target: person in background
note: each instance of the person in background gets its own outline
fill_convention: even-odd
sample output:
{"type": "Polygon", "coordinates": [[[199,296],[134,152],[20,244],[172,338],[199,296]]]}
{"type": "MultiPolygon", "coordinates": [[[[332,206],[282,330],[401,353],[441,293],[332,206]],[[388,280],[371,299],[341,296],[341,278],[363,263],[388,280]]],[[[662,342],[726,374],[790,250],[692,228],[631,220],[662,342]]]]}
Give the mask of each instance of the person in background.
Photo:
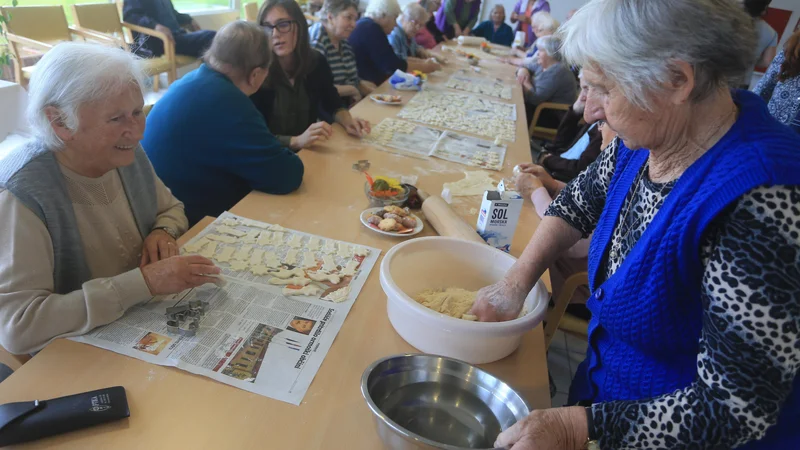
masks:
{"type": "Polygon", "coordinates": [[[415,39],[418,44],[426,49],[432,49],[440,43],[446,40],[443,34],[439,30],[436,25],[435,15],[441,4],[440,0],[418,0],[419,5],[426,9],[430,15],[425,27],[418,32],[415,39]]]}
{"type": "Polygon", "coordinates": [[[766,101],[771,115],[781,122],[793,128],[796,132],[800,133],[800,29],[788,39],[783,49],[771,64],[765,75],[760,80],[754,91],[766,101]]]}
{"type": "MultiPolygon", "coordinates": [[[[500,60],[509,64],[528,68],[531,72],[535,72],[538,61],[536,54],[538,50],[537,39],[530,48],[526,51],[516,48],[511,50],[513,57],[500,60]]],[[[551,36],[556,32],[560,24],[549,12],[541,11],[534,14],[532,20],[532,26],[538,37],[551,36]]]]}
{"type": "Polygon", "coordinates": [[[475,36],[482,37],[492,43],[505,46],[511,46],[514,39],[514,33],[510,26],[505,23],[505,10],[502,4],[496,4],[493,8],[489,19],[479,24],[471,33],[475,36]]]}
{"type": "Polygon", "coordinates": [[[319,17],[324,7],[324,0],[309,0],[307,4],[308,14],[315,17],[319,17]]]}
{"type": "MultiPolygon", "coordinates": [[[[523,90],[529,124],[537,106],[542,103],[549,102],[567,104],[575,102],[577,95],[576,80],[568,66],[562,62],[563,58],[560,51],[561,41],[557,36],[545,36],[537,39],[538,50],[537,55],[538,65],[533,73],[524,68],[519,69],[518,79],[523,90]]],[[[546,118],[542,121],[553,122],[554,127],[560,122],[561,117],[546,118]]]]}
{"type": "Polygon", "coordinates": [[[423,63],[422,60],[430,58],[431,54],[426,50],[418,46],[414,38],[420,30],[422,30],[430,15],[423,7],[416,3],[408,3],[397,20],[397,24],[388,37],[389,42],[393,49],[396,56],[401,59],[406,61],[410,60],[414,62],[423,63]]]}
{"type": "Polygon", "coordinates": [[[569,10],[566,16],[566,19],[567,21],[570,20],[577,11],[577,9],[573,9],[569,10]]]}
{"type": "Polygon", "coordinates": [[[55,45],[38,62],[28,90],[27,118],[34,138],[13,150],[0,161],[0,245],[4,252],[0,265],[0,345],[12,354],[23,354],[37,351],[56,338],[81,335],[120,318],[127,309],[158,294],[173,294],[217,280],[209,276],[220,273],[211,261],[201,256],[180,256],[176,239],[189,228],[183,206],[156,175],[139,143],[145,128],[143,90],[146,77],[137,59],[126,51],[106,46],[72,42],[55,45]]]}
{"type": "Polygon", "coordinates": [[[469,36],[477,21],[480,11],[481,0],[444,0],[436,16],[436,25],[440,32],[449,39],[453,39],[462,36],[469,36]]]}
{"type": "Polygon", "coordinates": [[[533,16],[538,12],[545,12],[549,13],[551,10],[548,0],[518,0],[513,9],[510,18],[512,24],[517,24],[515,31],[524,31],[526,37],[523,46],[527,48],[532,46],[538,37],[542,37],[536,31],[533,26],[532,21],[533,16]]]}
{"type": "Polygon", "coordinates": [[[772,0],[744,0],[743,4],[747,13],[753,18],[757,33],[758,39],[753,55],[753,63],[744,74],[739,82],[739,86],[743,89],[749,89],[753,73],[756,67],[768,67],[776,55],[778,43],[778,34],[763,18],[772,0]]]}
{"type": "Polygon", "coordinates": [[[748,68],[756,35],[751,19],[733,2],[725,0],[590,0],[562,28],[564,59],[583,68],[583,75],[590,88],[586,109],[602,108],[601,116],[621,137],[554,199],[526,249],[501,282],[478,291],[472,312],[482,321],[516,319],[531,288],[560,253],[594,232],[589,249],[590,312],[586,358],[578,368],[570,390],[569,407],[538,410],[501,433],[493,446],[526,450],[542,448],[667,449],[791,449],[800,439],[800,252],[800,211],[795,200],[800,196],[800,137],[770,116],[762,99],[750,92],[730,90],[730,80],[748,68]]]}
{"type": "Polygon", "coordinates": [[[553,142],[545,144],[534,156],[534,142],[531,142],[533,162],[541,166],[554,177],[562,181],[568,182],[576,177],[592,163],[596,160],[603,148],[603,136],[601,132],[601,122],[590,119],[596,115],[585,110],[586,102],[590,86],[580,77],[580,92],[578,98],[566,113],[562,119],[553,142]]]}
{"type": "Polygon", "coordinates": [[[351,46],[346,40],[354,30],[358,15],[356,0],[327,0],[324,5],[321,16],[321,21],[308,28],[312,47],[325,57],[333,75],[334,84],[339,94],[347,104],[355,103],[373,91],[376,87],[373,83],[359,79],[356,63],[355,55],[351,46]]]}
{"type": "MultiPolygon", "coordinates": [[[[129,23],[151,29],[165,34],[175,45],[175,53],[199,58],[210,45],[216,33],[211,30],[202,30],[198,23],[190,15],[177,12],[172,4],[171,0],[125,0],[123,6],[123,20],[129,23]],[[187,32],[184,27],[191,30],[187,32]]],[[[134,32],[134,36],[139,46],[146,48],[156,56],[160,56],[164,53],[163,42],[152,37],[134,32]]]]}
{"type": "Polygon", "coordinates": [[[187,216],[192,224],[207,216],[217,216],[232,207],[253,190],[274,194],[287,194],[297,189],[302,182],[304,167],[299,157],[280,143],[267,127],[262,116],[248,97],[258,91],[267,75],[272,58],[266,33],[258,25],[242,21],[237,21],[223,27],[204,56],[204,64],[175,82],[154,106],[147,118],[148,126],[142,143],[158,174],[172,190],[185,201],[187,216]]]}
{"type": "Polygon", "coordinates": [[[263,116],[269,128],[283,145],[295,151],[309,147],[319,140],[327,140],[333,133],[332,126],[324,121],[317,121],[320,116],[339,124],[352,136],[361,137],[370,132],[370,125],[367,121],[352,117],[344,105],[334,84],[333,75],[327,62],[321,54],[311,48],[308,28],[299,5],[293,0],[268,0],[262,4],[258,16],[259,24],[271,34],[273,58],[264,84],[261,89],[251,95],[251,99],[263,116]]]}
{"type": "Polygon", "coordinates": [[[430,73],[441,68],[433,61],[419,60],[404,61],[397,56],[389,43],[387,36],[395,28],[397,18],[401,14],[401,10],[396,0],[370,0],[364,15],[357,23],[355,28],[348,40],[355,53],[359,77],[377,85],[383,83],[397,70],[409,72],[416,70],[426,73],[430,73]]]}

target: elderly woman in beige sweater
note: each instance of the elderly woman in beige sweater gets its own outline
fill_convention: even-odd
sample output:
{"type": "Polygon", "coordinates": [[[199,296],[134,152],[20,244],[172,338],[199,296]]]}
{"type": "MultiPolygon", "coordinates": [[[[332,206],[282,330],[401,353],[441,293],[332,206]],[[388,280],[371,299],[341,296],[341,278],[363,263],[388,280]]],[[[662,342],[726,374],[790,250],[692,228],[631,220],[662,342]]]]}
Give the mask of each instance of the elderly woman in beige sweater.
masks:
{"type": "Polygon", "coordinates": [[[118,319],[128,308],[157,294],[173,294],[217,279],[209,276],[220,272],[209,259],[198,256],[179,256],[175,239],[188,228],[183,206],[157,177],[139,144],[145,125],[142,90],[144,78],[134,57],[121,50],[97,45],[66,43],[58,45],[42,58],[30,83],[28,119],[36,137],[0,160],[0,288],[0,344],[13,354],[37,351],[55,338],[78,335],[118,319]]]}

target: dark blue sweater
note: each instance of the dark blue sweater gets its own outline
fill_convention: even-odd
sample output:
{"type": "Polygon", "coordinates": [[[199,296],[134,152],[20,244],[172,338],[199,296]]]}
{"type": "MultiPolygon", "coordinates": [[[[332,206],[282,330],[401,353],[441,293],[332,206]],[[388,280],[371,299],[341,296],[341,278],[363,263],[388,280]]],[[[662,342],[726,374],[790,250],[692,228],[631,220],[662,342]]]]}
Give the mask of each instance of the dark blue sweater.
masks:
{"type": "Polygon", "coordinates": [[[287,194],[297,189],[301,184],[304,171],[303,163],[297,155],[281,145],[267,127],[264,119],[248,97],[225,76],[209,68],[205,64],[173,84],[148,115],[145,134],[142,144],[158,175],[178,199],[184,202],[190,224],[194,224],[205,216],[217,216],[234,205],[253,189],[272,194],[287,194]]]}
{"type": "Polygon", "coordinates": [[[380,25],[370,18],[364,17],[358,21],[354,30],[348,38],[348,42],[351,46],[355,54],[359,78],[379,85],[388,79],[398,69],[403,71],[407,70],[407,62],[396,56],[388,40],[387,34],[383,30],[380,25]]]}
{"type": "Polygon", "coordinates": [[[511,27],[503,22],[497,30],[494,29],[494,25],[490,19],[482,22],[472,30],[472,34],[478,37],[482,37],[492,43],[500,45],[509,46],[513,43],[514,37],[514,33],[511,27]]]}

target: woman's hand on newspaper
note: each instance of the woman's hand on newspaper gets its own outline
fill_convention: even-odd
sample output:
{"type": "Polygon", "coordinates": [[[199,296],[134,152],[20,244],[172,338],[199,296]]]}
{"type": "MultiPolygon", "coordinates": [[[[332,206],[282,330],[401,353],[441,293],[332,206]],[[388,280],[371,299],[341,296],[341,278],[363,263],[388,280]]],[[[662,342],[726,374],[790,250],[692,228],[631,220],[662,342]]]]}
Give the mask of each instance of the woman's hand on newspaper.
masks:
{"type": "Polygon", "coordinates": [[[175,256],[155,262],[141,268],[144,279],[152,295],[161,295],[178,293],[186,289],[209,283],[217,283],[220,270],[210,259],[197,255],[190,255],[186,256],[175,256]]]}

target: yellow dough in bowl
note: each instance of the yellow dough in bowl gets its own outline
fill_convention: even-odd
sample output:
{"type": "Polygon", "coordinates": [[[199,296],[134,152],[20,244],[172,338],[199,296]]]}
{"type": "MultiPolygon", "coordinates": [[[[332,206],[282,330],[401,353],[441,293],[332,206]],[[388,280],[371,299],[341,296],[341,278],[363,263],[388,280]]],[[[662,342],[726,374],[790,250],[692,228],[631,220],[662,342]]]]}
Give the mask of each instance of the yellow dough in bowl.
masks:
{"type": "Polygon", "coordinates": [[[455,318],[474,321],[478,319],[476,316],[468,314],[476,298],[477,291],[468,291],[464,289],[451,287],[445,290],[439,289],[429,289],[417,294],[414,298],[415,301],[428,308],[455,318]]]}

